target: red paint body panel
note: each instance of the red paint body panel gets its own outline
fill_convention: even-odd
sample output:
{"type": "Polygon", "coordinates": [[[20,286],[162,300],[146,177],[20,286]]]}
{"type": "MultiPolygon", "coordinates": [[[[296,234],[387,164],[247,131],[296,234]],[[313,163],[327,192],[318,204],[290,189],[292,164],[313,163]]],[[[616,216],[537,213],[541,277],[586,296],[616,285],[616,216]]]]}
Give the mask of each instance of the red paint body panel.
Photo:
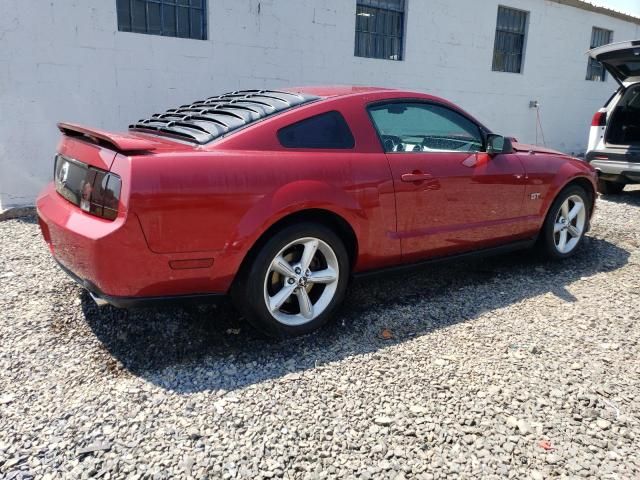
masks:
{"type": "MultiPolygon", "coordinates": [[[[188,294],[195,292],[208,292],[212,287],[212,269],[175,270],[170,268],[169,261],[191,259],[190,255],[179,254],[169,255],[157,255],[148,249],[136,215],[132,214],[119,216],[115,221],[109,221],[87,214],[65,200],[50,185],[41,194],[37,202],[40,221],[44,223],[48,231],[47,240],[54,256],[59,262],[78,276],[96,286],[101,292],[113,296],[126,297],[139,296],[143,297],[188,294]]],[[[215,256],[217,252],[206,252],[202,256],[215,256]]]]}
{"type": "Polygon", "coordinates": [[[84,163],[103,170],[109,170],[116,155],[115,151],[101,146],[83,141],[79,139],[63,136],[58,146],[58,152],[69,158],[80,161],[84,163]]]}
{"type": "Polygon", "coordinates": [[[62,126],[98,139],[95,143],[74,137],[64,136],[57,151],[66,156],[119,175],[123,183],[117,220],[109,221],[89,215],[62,198],[50,184],[37,201],[43,232],[57,261],[107,295],[132,297],[227,292],[249,250],[267,229],[292,213],[318,209],[341,217],[353,229],[357,242],[356,272],[380,268],[497,245],[535,236],[553,199],[564,185],[579,176],[595,183],[595,173],[588,164],[555,152],[517,144],[515,153],[491,157],[485,153],[385,153],[367,111],[367,105],[383,100],[406,99],[436,102],[462,112],[448,101],[417,93],[365,87],[320,87],[295,89],[324,98],[252,124],[202,147],[144,133],[114,134],[75,125],[62,126]],[[278,130],[300,120],[329,111],[340,111],[356,138],[353,150],[286,149],[277,141],[278,130]],[[540,200],[529,200],[537,192],[540,200]],[[171,268],[177,265],[195,268],[171,268]]]}
{"type": "Polygon", "coordinates": [[[491,158],[485,153],[388,153],[393,175],[397,198],[398,234],[402,240],[402,251],[407,261],[425,258],[425,252],[434,257],[469,250],[489,247],[507,241],[519,233],[517,226],[520,221],[525,186],[524,169],[517,155],[501,155],[491,158]],[[401,180],[401,175],[406,172],[429,174],[430,178],[423,182],[408,183],[401,180]]]}

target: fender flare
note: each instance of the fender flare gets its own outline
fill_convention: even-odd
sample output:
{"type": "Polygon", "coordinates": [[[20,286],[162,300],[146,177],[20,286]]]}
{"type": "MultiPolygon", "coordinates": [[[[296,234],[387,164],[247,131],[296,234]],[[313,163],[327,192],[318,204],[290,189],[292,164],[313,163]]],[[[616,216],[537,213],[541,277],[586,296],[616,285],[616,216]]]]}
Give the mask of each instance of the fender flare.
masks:
{"type": "Polygon", "coordinates": [[[550,193],[547,204],[545,207],[544,215],[542,217],[542,222],[545,221],[549,213],[550,209],[558,195],[571,184],[575,184],[578,181],[586,181],[591,185],[592,191],[587,193],[591,195],[590,215],[593,214],[595,203],[597,196],[597,187],[594,183],[594,179],[584,172],[572,166],[574,171],[565,175],[560,174],[565,168],[561,169],[555,179],[550,188],[550,193]]]}
{"type": "Polygon", "coordinates": [[[248,210],[238,223],[231,241],[225,245],[225,250],[244,250],[249,251],[269,228],[288,216],[307,210],[323,210],[334,214],[343,219],[351,228],[355,234],[358,241],[360,241],[361,225],[368,220],[365,212],[355,197],[348,194],[343,190],[324,182],[313,180],[299,180],[285,184],[269,194],[265,196],[248,210]]]}

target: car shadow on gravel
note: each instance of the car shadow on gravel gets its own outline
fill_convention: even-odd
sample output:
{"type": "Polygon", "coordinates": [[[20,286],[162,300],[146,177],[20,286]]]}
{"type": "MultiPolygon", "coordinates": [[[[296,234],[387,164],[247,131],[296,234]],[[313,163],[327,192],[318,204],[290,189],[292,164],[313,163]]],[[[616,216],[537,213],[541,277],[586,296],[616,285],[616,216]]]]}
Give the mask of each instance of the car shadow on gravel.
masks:
{"type": "Polygon", "coordinates": [[[636,207],[640,207],[640,190],[636,186],[632,191],[628,186],[622,193],[614,195],[609,195],[602,197],[602,199],[611,202],[620,204],[624,204],[636,207]]]}
{"type": "Polygon", "coordinates": [[[166,389],[183,393],[222,389],[229,391],[352,356],[375,352],[390,345],[408,340],[454,324],[471,320],[485,312],[508,306],[528,298],[550,292],[567,302],[576,301],[565,287],[580,279],[620,268],[627,263],[629,252],[605,240],[587,237],[582,252],[563,262],[544,262],[527,251],[480,260],[435,265],[409,274],[379,277],[354,282],[335,321],[318,332],[302,338],[290,340],[266,340],[244,323],[227,300],[218,305],[178,306],[151,309],[121,310],[110,307],[99,309],[85,292],[81,292],[81,306],[87,323],[108,352],[107,369],[116,376],[124,370],[166,389]],[[379,337],[383,328],[393,331],[393,339],[385,340],[379,337]]]}

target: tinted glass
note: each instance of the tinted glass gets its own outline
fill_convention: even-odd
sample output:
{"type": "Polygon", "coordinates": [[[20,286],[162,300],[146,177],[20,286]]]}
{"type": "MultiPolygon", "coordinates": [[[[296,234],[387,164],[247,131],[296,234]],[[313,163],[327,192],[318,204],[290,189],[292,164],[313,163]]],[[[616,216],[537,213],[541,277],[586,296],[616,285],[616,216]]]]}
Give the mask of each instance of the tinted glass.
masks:
{"type": "Polygon", "coordinates": [[[116,6],[117,12],[117,18],[119,29],[125,31],[131,31],[131,19],[130,0],[117,0],[116,6]]]}
{"type": "Polygon", "coordinates": [[[176,9],[174,5],[162,4],[162,20],[163,24],[162,29],[164,35],[169,36],[176,36],[176,9]]]}
{"type": "MultiPolygon", "coordinates": [[[[593,27],[592,32],[590,46],[591,49],[611,43],[613,35],[612,31],[599,28],[593,27]]],[[[606,72],[603,65],[597,61],[589,57],[586,79],[592,81],[605,81],[606,77],[606,72]]]]}
{"type": "Polygon", "coordinates": [[[356,10],[355,56],[395,60],[402,60],[403,29],[404,19],[404,0],[358,0],[356,10]]]}
{"type": "Polygon", "coordinates": [[[149,3],[147,6],[147,33],[156,34],[161,34],[162,30],[161,19],[161,5],[158,3],[149,3]]]}
{"type": "Polygon", "coordinates": [[[625,62],[617,65],[617,69],[621,72],[627,77],[636,77],[640,76],[640,60],[635,62],[631,61],[625,62]]]}
{"type": "Polygon", "coordinates": [[[467,118],[454,111],[442,106],[431,104],[409,103],[394,103],[372,107],[368,110],[382,141],[386,152],[411,152],[456,151],[469,152],[480,151],[483,146],[482,135],[478,126],[467,118]]]}
{"type": "Polygon", "coordinates": [[[345,120],[341,114],[334,111],[306,119],[284,128],[278,132],[278,139],[283,146],[289,148],[343,149],[350,149],[354,147],[354,138],[345,120]]]}
{"type": "Polygon", "coordinates": [[[605,62],[613,68],[623,80],[632,77],[640,77],[640,46],[635,46],[635,47],[627,49],[616,50],[612,52],[601,54],[598,58],[605,62]]]}
{"type": "Polygon", "coordinates": [[[522,63],[524,50],[526,27],[528,13],[524,11],[507,8],[502,6],[498,8],[498,14],[496,28],[496,34],[494,46],[493,71],[498,71],[516,73],[522,72],[522,63]]]}
{"type": "Polygon", "coordinates": [[[198,39],[206,40],[206,0],[116,0],[118,30],[140,33],[145,33],[158,35],[198,39]]]}

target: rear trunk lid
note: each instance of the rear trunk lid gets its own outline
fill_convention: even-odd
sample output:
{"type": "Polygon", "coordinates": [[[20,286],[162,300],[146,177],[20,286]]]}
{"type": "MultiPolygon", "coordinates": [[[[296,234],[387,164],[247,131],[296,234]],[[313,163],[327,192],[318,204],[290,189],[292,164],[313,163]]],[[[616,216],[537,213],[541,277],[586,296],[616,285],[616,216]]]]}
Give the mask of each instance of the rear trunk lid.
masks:
{"type": "Polygon", "coordinates": [[[635,83],[640,82],[640,40],[629,41],[609,44],[594,49],[589,52],[590,57],[603,64],[607,70],[621,86],[625,88],[635,83]]]}
{"type": "Polygon", "coordinates": [[[121,134],[83,126],[71,123],[61,122],[57,124],[61,132],[67,136],[83,138],[85,140],[100,144],[105,144],[121,152],[128,152],[151,151],[158,148],[159,142],[148,138],[140,137],[139,135],[126,133],[121,134]]]}
{"type": "Polygon", "coordinates": [[[56,191],[68,201],[90,214],[113,221],[124,206],[120,201],[122,180],[118,174],[111,171],[115,159],[119,154],[141,156],[152,154],[156,151],[169,148],[178,149],[184,147],[180,143],[157,140],[151,135],[131,133],[114,133],[70,123],[59,123],[58,127],[63,134],[54,163],[54,183],[56,191]]]}
{"type": "Polygon", "coordinates": [[[194,146],[178,140],[158,137],[152,134],[131,131],[127,132],[117,133],[71,123],[61,122],[57,125],[63,135],[58,148],[58,153],[82,163],[104,170],[109,170],[117,154],[143,156],[165,150],[177,151],[182,150],[192,150],[194,146]]]}

